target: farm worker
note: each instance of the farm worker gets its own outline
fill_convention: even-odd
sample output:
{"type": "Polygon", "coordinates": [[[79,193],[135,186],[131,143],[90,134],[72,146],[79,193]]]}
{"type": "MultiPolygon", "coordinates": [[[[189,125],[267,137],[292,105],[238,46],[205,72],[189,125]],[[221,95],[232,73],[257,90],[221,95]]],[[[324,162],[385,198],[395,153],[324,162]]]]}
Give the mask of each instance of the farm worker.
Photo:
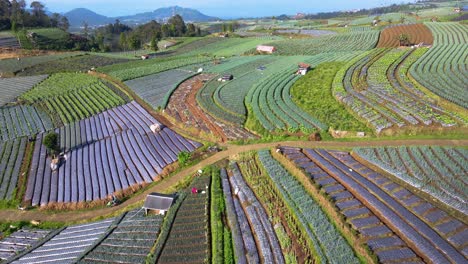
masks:
{"type": "Polygon", "coordinates": [[[192,194],[197,194],[198,192],[197,188],[193,187],[195,188],[192,188],[192,194]]]}

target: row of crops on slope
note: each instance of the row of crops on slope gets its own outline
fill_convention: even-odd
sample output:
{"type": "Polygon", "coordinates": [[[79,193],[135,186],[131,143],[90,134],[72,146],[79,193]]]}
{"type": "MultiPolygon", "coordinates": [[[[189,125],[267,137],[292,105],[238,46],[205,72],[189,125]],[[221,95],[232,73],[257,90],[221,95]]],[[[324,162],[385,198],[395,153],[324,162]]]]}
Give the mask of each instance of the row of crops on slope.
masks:
{"type": "Polygon", "coordinates": [[[39,205],[43,206],[52,202],[69,203],[106,199],[111,194],[158,180],[158,177],[168,165],[176,161],[180,152],[191,152],[200,147],[199,143],[190,141],[177,134],[168,128],[164,128],[159,132],[155,134],[149,129],[152,124],[161,124],[146,112],[141,106],[133,102],[126,105],[112,109],[76,124],[57,129],[60,139],[60,147],[67,152],[65,161],[53,172],[50,167],[51,160],[42,142],[44,135],[39,133],[33,154],[26,192],[24,201],[30,201],[33,206],[39,205]]]}
{"type": "Polygon", "coordinates": [[[14,258],[16,254],[25,250],[35,245],[43,239],[49,234],[50,230],[34,229],[26,228],[24,227],[3,238],[0,241],[0,261],[5,261],[14,258]]]}
{"type": "Polygon", "coordinates": [[[406,204],[397,197],[388,194],[384,188],[379,185],[382,183],[389,183],[390,181],[384,177],[382,178],[377,174],[359,164],[352,156],[347,153],[308,149],[304,151],[310,160],[317,164],[363,203],[367,205],[377,215],[393,229],[403,240],[408,242],[423,259],[429,262],[435,262],[439,263],[446,262],[464,262],[465,258],[462,252],[458,251],[451,241],[447,240],[427,223],[416,215],[412,211],[406,204]],[[375,182],[370,178],[381,178],[375,182]]]}
{"type": "Polygon", "coordinates": [[[198,263],[207,263],[210,257],[209,236],[209,213],[210,193],[208,188],[211,182],[211,176],[202,176],[195,179],[190,188],[194,188],[198,191],[187,195],[185,199],[180,206],[174,219],[168,236],[161,253],[155,263],[185,263],[189,262],[198,263]],[[206,193],[202,193],[202,190],[206,190],[206,193]]]}
{"type": "Polygon", "coordinates": [[[377,257],[379,262],[396,261],[402,262],[407,261],[421,261],[403,240],[396,234],[392,232],[388,225],[382,222],[375,214],[371,212],[369,207],[362,203],[341,184],[335,180],[332,176],[323,170],[318,164],[313,162],[301,149],[297,148],[281,147],[281,153],[297,167],[303,170],[305,174],[309,177],[308,181],[319,187],[320,191],[330,200],[345,220],[356,232],[359,236],[359,240],[366,244],[377,257]]]}
{"type": "Polygon", "coordinates": [[[21,106],[4,107],[0,107],[0,140],[5,141],[26,136],[31,136],[37,133],[51,130],[54,126],[51,119],[49,117],[45,112],[33,106],[25,105],[19,105],[21,106]]]}
{"type": "Polygon", "coordinates": [[[1,93],[0,98],[0,105],[2,105],[15,101],[18,96],[25,92],[29,90],[34,86],[42,81],[49,76],[46,75],[40,75],[36,76],[29,77],[11,78],[0,78],[0,89],[1,93]]]}
{"type": "MultiPolygon", "coordinates": [[[[338,72],[333,82],[333,92],[336,98],[345,104],[355,113],[370,124],[379,133],[388,128],[395,126],[401,128],[409,125],[414,126],[428,126],[433,124],[444,127],[451,127],[463,121],[453,114],[432,103],[423,96],[408,79],[405,72],[407,68],[405,60],[412,56],[412,50],[391,50],[377,49],[354,59],[338,72]]],[[[415,54],[420,54],[418,49],[415,54]]]]}
{"type": "Polygon", "coordinates": [[[40,106],[48,110],[51,115],[55,120],[59,119],[64,124],[80,120],[86,118],[110,108],[124,104],[126,100],[116,94],[113,90],[118,90],[111,85],[103,83],[100,79],[86,74],[80,74],[63,73],[51,75],[48,79],[36,86],[31,90],[23,94],[20,98],[32,104],[40,106]]]}
{"type": "Polygon", "coordinates": [[[106,232],[111,225],[116,223],[114,218],[110,218],[102,221],[79,225],[75,225],[60,229],[56,231],[52,231],[50,235],[45,238],[46,241],[40,241],[43,243],[38,246],[34,246],[23,255],[17,256],[11,263],[19,264],[36,263],[60,263],[62,264],[75,263],[82,254],[87,251],[89,247],[93,245],[94,242],[99,240],[106,232]]]}
{"type": "Polygon", "coordinates": [[[20,168],[24,157],[27,143],[27,138],[19,138],[19,139],[2,142],[0,140],[0,200],[10,200],[14,199],[13,195],[15,191],[19,176],[20,172],[20,168]]]}
{"type": "Polygon", "coordinates": [[[305,76],[296,81],[290,90],[293,102],[311,116],[330,127],[336,130],[347,131],[365,131],[369,130],[365,125],[356,119],[353,115],[348,112],[344,106],[338,103],[332,93],[332,86],[333,80],[337,72],[343,67],[344,63],[333,62],[323,63],[319,65],[305,76]]]}
{"type": "Polygon", "coordinates": [[[208,44],[204,46],[194,50],[188,53],[188,55],[192,55],[209,54],[216,56],[227,56],[240,55],[254,48],[258,45],[266,43],[264,39],[250,38],[226,38],[221,41],[218,41],[212,44],[208,44]]]}
{"type": "Polygon", "coordinates": [[[121,80],[125,81],[157,73],[190,65],[197,64],[201,64],[211,60],[211,57],[197,56],[191,56],[189,57],[185,56],[183,57],[172,57],[164,59],[155,59],[139,61],[135,61],[107,66],[98,69],[98,71],[108,74],[121,80]]]}
{"type": "Polygon", "coordinates": [[[259,158],[271,178],[274,182],[276,187],[280,192],[288,207],[292,208],[293,212],[295,213],[295,217],[299,219],[314,247],[317,259],[321,262],[344,263],[359,263],[358,259],[355,255],[352,248],[315,201],[311,198],[303,186],[287,171],[283,168],[279,162],[275,160],[268,151],[259,151],[259,158]]]}
{"type": "Polygon", "coordinates": [[[160,215],[150,215],[146,216],[144,209],[137,209],[128,212],[121,216],[119,222],[114,224],[115,226],[109,234],[87,253],[78,263],[91,263],[102,262],[125,263],[143,263],[159,235],[162,222],[164,217],[160,215]]]}
{"type": "Polygon", "coordinates": [[[233,162],[231,171],[232,177],[228,177],[224,169],[222,173],[223,181],[223,187],[227,203],[229,204],[228,209],[237,220],[230,218],[231,224],[238,223],[235,229],[240,232],[241,238],[238,232],[235,233],[235,250],[237,258],[241,262],[257,263],[261,261],[265,263],[285,263],[281,248],[273,227],[264,209],[255,195],[245,181],[241,173],[237,164],[233,162]],[[233,198],[231,188],[236,195],[233,198]],[[259,241],[258,246],[254,241],[259,241]]]}
{"type": "Polygon", "coordinates": [[[5,31],[1,32],[0,33],[0,48],[20,48],[20,44],[18,40],[12,33],[5,31]]]}
{"type": "Polygon", "coordinates": [[[415,63],[413,65],[410,70],[411,75],[424,86],[436,94],[444,98],[465,108],[468,108],[468,99],[466,91],[466,87],[468,87],[468,76],[466,75],[468,62],[468,26],[457,23],[426,23],[434,35],[434,46],[415,63]]]}
{"type": "Polygon", "coordinates": [[[27,76],[43,74],[50,74],[68,72],[85,72],[94,68],[120,63],[128,62],[130,59],[112,58],[104,56],[84,54],[85,55],[80,55],[47,62],[38,64],[27,68],[23,71],[18,72],[16,76],[27,76]]]}
{"type": "Polygon", "coordinates": [[[387,13],[385,14],[380,15],[382,16],[371,16],[359,18],[351,21],[351,25],[357,25],[372,24],[373,21],[378,17],[378,20],[385,22],[389,22],[389,21],[393,22],[397,22],[398,21],[402,23],[404,22],[408,23],[408,22],[412,23],[416,22],[416,18],[413,16],[409,16],[408,14],[402,13],[387,13]]]}
{"type": "MultiPolygon", "coordinates": [[[[250,89],[245,100],[246,105],[252,108],[252,112],[255,117],[267,131],[271,131],[278,130],[294,132],[301,130],[306,133],[309,133],[316,129],[327,131],[327,125],[306,113],[295,104],[291,98],[291,94],[290,90],[292,86],[300,77],[300,75],[294,75],[295,67],[287,70],[270,75],[250,89]]],[[[356,53],[326,53],[304,59],[308,63],[314,66],[326,61],[345,61],[357,55],[356,53]]]]}
{"type": "Polygon", "coordinates": [[[166,108],[166,106],[172,93],[179,85],[181,83],[194,75],[195,73],[183,70],[175,69],[131,80],[124,83],[131,89],[141,98],[155,109],[160,108],[166,108]]]}
{"type": "Polygon", "coordinates": [[[435,197],[442,202],[466,214],[468,210],[466,203],[468,199],[466,192],[466,186],[467,182],[464,178],[468,173],[466,167],[468,156],[468,152],[464,149],[458,149],[435,147],[406,147],[392,148],[385,148],[367,149],[363,148],[355,150],[355,153],[367,161],[380,167],[394,175],[405,182],[435,197]]]}
{"type": "Polygon", "coordinates": [[[368,50],[374,48],[378,41],[380,32],[376,30],[371,31],[357,32],[350,32],[332,36],[328,36],[317,38],[284,40],[271,43],[269,45],[275,46],[278,51],[274,54],[285,55],[314,55],[327,52],[354,51],[359,51],[368,50]]]}
{"type": "Polygon", "coordinates": [[[45,55],[29,57],[21,58],[18,60],[17,58],[11,59],[0,60],[0,73],[16,73],[22,70],[32,66],[40,64],[58,60],[74,56],[81,53],[60,53],[62,54],[49,55],[45,55]]]}

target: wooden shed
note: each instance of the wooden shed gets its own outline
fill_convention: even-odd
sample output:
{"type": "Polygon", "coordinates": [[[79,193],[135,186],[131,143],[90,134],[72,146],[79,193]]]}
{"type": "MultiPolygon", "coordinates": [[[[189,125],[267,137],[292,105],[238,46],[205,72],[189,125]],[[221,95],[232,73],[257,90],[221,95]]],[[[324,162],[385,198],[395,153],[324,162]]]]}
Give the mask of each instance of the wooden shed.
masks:
{"type": "Polygon", "coordinates": [[[299,63],[298,66],[298,70],[296,74],[299,75],[306,75],[311,69],[311,65],[309,64],[303,63],[299,63]]]}

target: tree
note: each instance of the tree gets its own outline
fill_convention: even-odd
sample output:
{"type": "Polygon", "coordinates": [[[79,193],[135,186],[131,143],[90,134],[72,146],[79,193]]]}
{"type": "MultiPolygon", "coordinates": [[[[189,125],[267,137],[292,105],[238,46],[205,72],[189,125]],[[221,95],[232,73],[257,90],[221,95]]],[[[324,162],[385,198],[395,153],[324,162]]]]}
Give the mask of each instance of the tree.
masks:
{"type": "Polygon", "coordinates": [[[183,19],[180,15],[175,15],[168,20],[168,24],[169,24],[174,27],[174,32],[175,36],[182,36],[186,34],[187,28],[185,23],[183,19]]]}
{"type": "Polygon", "coordinates": [[[151,50],[156,51],[158,51],[158,44],[157,37],[155,36],[153,36],[151,40],[150,45],[151,50]]]}
{"type": "Polygon", "coordinates": [[[60,149],[58,141],[58,134],[54,132],[50,132],[44,137],[43,144],[46,148],[50,154],[51,156],[55,156],[56,154],[60,149]]]}
{"type": "Polygon", "coordinates": [[[410,36],[407,34],[401,34],[396,38],[398,38],[400,46],[408,46],[410,43],[410,36]]]}
{"type": "Polygon", "coordinates": [[[393,22],[393,19],[390,18],[386,21],[390,24],[394,23],[393,22]]]}
{"type": "Polygon", "coordinates": [[[60,18],[59,27],[60,28],[65,31],[69,31],[68,30],[70,26],[70,24],[68,18],[64,16],[63,16],[60,18]]]}
{"type": "Polygon", "coordinates": [[[134,34],[132,34],[128,40],[128,44],[132,50],[133,49],[135,52],[135,57],[136,55],[136,50],[140,49],[141,45],[141,42],[139,38],[134,34]]]}
{"type": "Polygon", "coordinates": [[[183,166],[187,165],[187,164],[189,161],[191,157],[191,153],[184,151],[183,151],[178,154],[178,158],[179,164],[183,166]]]}
{"type": "Polygon", "coordinates": [[[221,26],[221,30],[222,32],[226,32],[227,30],[226,24],[223,23],[221,26]]]}
{"type": "Polygon", "coordinates": [[[227,27],[227,31],[230,32],[234,32],[233,25],[232,23],[229,23],[227,27]]]}
{"type": "Polygon", "coordinates": [[[82,29],[83,35],[86,39],[88,39],[89,35],[89,26],[87,22],[85,20],[82,24],[83,30],[82,29]]]}
{"type": "Polygon", "coordinates": [[[401,16],[400,19],[400,23],[403,24],[405,23],[406,19],[404,16],[401,16]]]}
{"type": "Polygon", "coordinates": [[[120,48],[124,50],[125,52],[127,45],[127,38],[124,32],[122,32],[121,34],[120,32],[119,44],[120,48]]]}
{"type": "Polygon", "coordinates": [[[60,19],[60,17],[61,17],[59,13],[53,13],[50,19],[50,26],[53,27],[58,27],[60,19]]]}

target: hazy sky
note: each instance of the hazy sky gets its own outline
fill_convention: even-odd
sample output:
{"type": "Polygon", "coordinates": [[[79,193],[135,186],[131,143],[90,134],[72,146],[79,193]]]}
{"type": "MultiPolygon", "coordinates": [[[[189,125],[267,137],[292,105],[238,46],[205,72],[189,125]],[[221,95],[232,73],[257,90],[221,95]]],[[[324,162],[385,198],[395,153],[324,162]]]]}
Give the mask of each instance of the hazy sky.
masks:
{"type": "Polygon", "coordinates": [[[202,12],[208,15],[222,17],[243,17],[266,16],[285,14],[294,14],[298,12],[313,13],[324,11],[346,10],[359,8],[374,7],[396,3],[408,2],[411,0],[132,0],[47,0],[39,0],[45,3],[49,11],[56,12],[65,12],[78,7],[84,7],[106,16],[113,16],[128,15],[143,12],[152,11],[158,8],[176,5],[198,9],[202,12]]]}

